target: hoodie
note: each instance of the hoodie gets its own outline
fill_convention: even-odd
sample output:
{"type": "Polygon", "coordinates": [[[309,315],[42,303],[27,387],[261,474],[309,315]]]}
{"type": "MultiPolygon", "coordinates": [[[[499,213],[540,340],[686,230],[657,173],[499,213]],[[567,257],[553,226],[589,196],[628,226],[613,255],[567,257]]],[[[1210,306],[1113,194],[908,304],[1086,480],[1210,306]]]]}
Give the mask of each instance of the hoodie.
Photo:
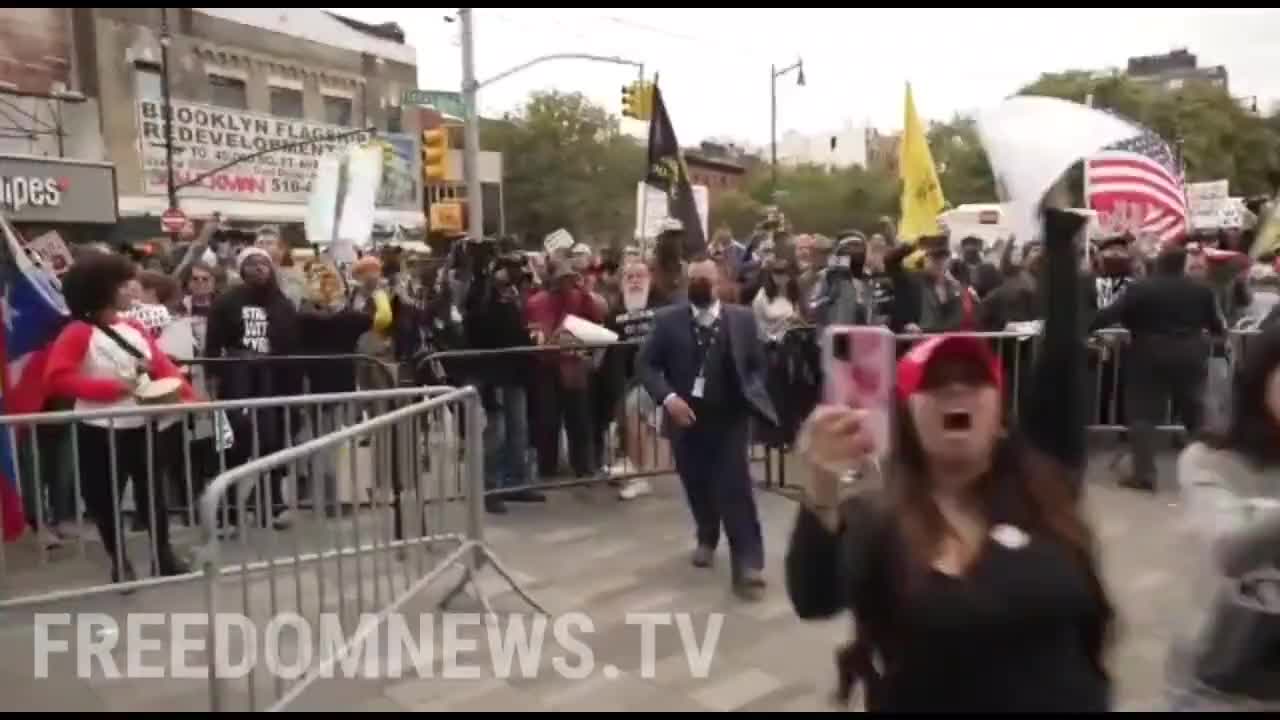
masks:
{"type": "MultiPolygon", "coordinates": [[[[250,359],[256,357],[294,355],[300,353],[302,330],[298,312],[273,279],[261,287],[244,284],[231,288],[218,298],[210,310],[207,324],[204,356],[211,358],[236,357],[250,359]]],[[[220,363],[212,368],[219,379],[219,399],[232,399],[301,393],[303,373],[283,362],[256,363],[250,362],[220,363]]]]}

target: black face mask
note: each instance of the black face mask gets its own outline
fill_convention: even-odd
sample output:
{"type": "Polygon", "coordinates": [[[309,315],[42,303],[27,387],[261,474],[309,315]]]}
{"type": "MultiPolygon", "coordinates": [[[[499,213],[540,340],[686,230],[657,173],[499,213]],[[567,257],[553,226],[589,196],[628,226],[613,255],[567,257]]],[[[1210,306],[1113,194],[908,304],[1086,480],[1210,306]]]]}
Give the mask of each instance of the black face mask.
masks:
{"type": "Polygon", "coordinates": [[[1101,260],[1102,273],[1107,276],[1120,276],[1129,274],[1131,271],[1131,262],[1130,258],[1120,257],[1103,257],[1101,260]]]}
{"type": "Polygon", "coordinates": [[[976,249],[966,249],[963,253],[964,260],[967,264],[976,265],[980,263],[982,258],[981,251],[976,249]]]}
{"type": "Polygon", "coordinates": [[[865,252],[854,252],[849,254],[849,266],[855,270],[859,270],[865,266],[866,258],[865,252]]]}
{"type": "Polygon", "coordinates": [[[687,292],[688,299],[693,306],[700,309],[706,309],[712,304],[713,298],[712,282],[706,278],[694,278],[690,280],[687,292]]]}

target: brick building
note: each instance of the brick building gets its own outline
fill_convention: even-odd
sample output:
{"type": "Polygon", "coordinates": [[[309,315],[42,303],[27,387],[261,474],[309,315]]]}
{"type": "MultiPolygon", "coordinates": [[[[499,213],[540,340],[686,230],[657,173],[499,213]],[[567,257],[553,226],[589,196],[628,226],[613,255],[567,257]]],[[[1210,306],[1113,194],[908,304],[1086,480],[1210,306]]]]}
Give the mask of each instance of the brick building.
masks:
{"type": "Polygon", "coordinates": [[[714,204],[718,196],[724,192],[741,188],[747,169],[741,164],[727,158],[716,156],[704,150],[685,151],[685,160],[692,184],[697,185],[705,185],[708,189],[708,198],[710,203],[714,204]]]}
{"type": "Polygon", "coordinates": [[[401,111],[401,94],[417,85],[416,52],[396,25],[371,26],[315,9],[265,8],[99,8],[74,11],[75,49],[82,93],[101,100],[101,126],[106,159],[116,166],[120,215],[130,223],[149,229],[167,205],[167,178],[161,93],[161,12],[167,12],[171,96],[174,115],[174,175],[179,184],[248,153],[314,138],[326,138],[320,142],[282,150],[225,170],[178,193],[180,207],[191,217],[205,217],[215,210],[244,223],[278,222],[297,241],[318,159],[341,149],[346,144],[368,140],[367,133],[334,140],[328,138],[362,128],[373,128],[390,146],[375,220],[380,226],[423,227],[419,114],[401,111]]]}

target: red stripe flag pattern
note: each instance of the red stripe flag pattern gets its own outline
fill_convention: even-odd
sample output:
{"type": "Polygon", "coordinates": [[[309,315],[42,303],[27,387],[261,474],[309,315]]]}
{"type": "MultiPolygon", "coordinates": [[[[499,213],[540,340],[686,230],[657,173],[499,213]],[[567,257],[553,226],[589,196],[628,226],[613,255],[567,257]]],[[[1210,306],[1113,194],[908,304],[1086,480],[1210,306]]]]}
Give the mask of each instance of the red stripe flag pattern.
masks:
{"type": "Polygon", "coordinates": [[[1163,244],[1173,241],[1186,233],[1188,220],[1184,175],[1174,153],[1160,137],[1148,131],[1140,135],[1108,147],[1090,157],[1086,164],[1086,183],[1089,207],[1099,213],[1102,226],[1125,232],[1153,235],[1163,244]]]}

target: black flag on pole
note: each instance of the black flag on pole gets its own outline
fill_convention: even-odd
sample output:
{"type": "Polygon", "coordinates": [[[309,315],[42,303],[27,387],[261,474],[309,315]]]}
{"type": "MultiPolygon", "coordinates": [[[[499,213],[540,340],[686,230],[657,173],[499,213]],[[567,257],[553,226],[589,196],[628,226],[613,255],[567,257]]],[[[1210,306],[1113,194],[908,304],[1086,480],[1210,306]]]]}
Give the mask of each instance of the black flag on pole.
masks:
{"type": "Polygon", "coordinates": [[[666,192],[668,199],[668,215],[683,224],[684,246],[684,257],[688,258],[706,252],[706,240],[686,165],[660,89],[655,82],[652,89],[651,112],[648,147],[648,169],[645,180],[646,184],[666,192]]]}

